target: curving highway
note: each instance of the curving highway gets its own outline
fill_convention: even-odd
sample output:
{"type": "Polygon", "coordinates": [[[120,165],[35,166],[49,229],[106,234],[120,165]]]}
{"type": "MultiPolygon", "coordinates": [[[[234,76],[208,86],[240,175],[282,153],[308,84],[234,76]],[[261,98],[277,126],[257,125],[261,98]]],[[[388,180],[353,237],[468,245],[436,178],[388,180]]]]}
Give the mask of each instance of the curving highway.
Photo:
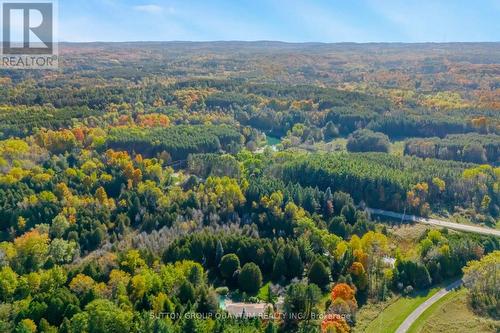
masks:
{"type": "Polygon", "coordinates": [[[372,215],[376,215],[383,216],[391,218],[420,223],[442,227],[456,230],[461,231],[493,236],[500,237],[500,230],[484,227],[467,225],[441,220],[429,218],[419,217],[414,215],[410,215],[404,214],[378,209],[367,208],[366,210],[372,215]]]}

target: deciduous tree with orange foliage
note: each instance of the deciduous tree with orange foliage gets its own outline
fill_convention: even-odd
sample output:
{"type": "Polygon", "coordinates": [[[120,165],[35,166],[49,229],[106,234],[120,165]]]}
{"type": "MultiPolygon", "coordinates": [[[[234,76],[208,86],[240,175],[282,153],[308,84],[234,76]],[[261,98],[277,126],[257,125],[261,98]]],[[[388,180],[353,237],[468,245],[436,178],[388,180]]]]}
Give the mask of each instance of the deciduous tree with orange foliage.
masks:
{"type": "Polygon", "coordinates": [[[351,323],[354,322],[354,315],[358,308],[357,299],[356,301],[355,294],[356,292],[354,288],[349,285],[345,283],[338,283],[332,288],[331,295],[331,304],[327,312],[329,314],[335,316],[340,316],[344,318],[351,323]]]}
{"type": "Polygon", "coordinates": [[[324,333],[346,333],[350,332],[350,328],[346,321],[342,316],[333,314],[328,314],[330,315],[326,315],[321,325],[321,332],[324,333]]]}
{"type": "Polygon", "coordinates": [[[345,283],[338,283],[338,284],[334,286],[331,292],[331,297],[333,301],[334,301],[340,298],[341,299],[345,301],[351,302],[357,306],[357,303],[355,297],[355,291],[352,287],[345,283]]]}
{"type": "Polygon", "coordinates": [[[170,119],[165,115],[153,113],[154,114],[140,115],[138,116],[137,121],[138,125],[142,127],[168,127],[170,124],[170,119]]]}

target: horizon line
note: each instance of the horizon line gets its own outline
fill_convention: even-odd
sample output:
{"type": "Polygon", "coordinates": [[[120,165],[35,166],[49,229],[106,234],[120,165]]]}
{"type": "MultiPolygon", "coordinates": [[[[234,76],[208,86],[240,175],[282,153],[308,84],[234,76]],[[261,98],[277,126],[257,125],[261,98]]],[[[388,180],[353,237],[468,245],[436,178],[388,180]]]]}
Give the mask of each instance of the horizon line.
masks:
{"type": "Polygon", "coordinates": [[[359,45],[368,44],[480,44],[495,44],[500,43],[500,40],[496,41],[422,41],[418,42],[404,41],[373,41],[367,42],[345,41],[334,42],[316,41],[293,41],[271,40],[141,40],[119,41],[102,41],[96,40],[94,41],[59,41],[60,44],[79,44],[108,43],[112,43],[116,44],[121,43],[191,43],[271,43],[294,44],[321,44],[325,45],[342,44],[361,44],[359,45]]]}

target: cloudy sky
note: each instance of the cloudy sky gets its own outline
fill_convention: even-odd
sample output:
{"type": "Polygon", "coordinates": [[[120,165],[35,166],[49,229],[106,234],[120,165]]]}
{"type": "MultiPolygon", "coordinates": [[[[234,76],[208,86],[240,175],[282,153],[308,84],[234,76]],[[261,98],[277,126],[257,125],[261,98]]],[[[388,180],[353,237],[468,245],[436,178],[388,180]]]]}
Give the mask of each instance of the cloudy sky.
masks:
{"type": "Polygon", "coordinates": [[[240,40],[276,40],[292,42],[440,42],[467,41],[500,41],[500,0],[343,0],[183,0],[59,0],[59,39],[63,41],[163,41],[181,40],[187,41],[240,40]]]}

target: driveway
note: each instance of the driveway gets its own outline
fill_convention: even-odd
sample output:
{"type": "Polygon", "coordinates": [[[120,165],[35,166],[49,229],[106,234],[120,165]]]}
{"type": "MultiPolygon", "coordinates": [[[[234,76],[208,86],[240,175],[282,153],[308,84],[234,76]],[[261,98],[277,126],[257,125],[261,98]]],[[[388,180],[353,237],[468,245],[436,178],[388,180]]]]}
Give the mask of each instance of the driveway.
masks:
{"type": "Polygon", "coordinates": [[[459,280],[452,283],[446,287],[440,290],[435,294],[424,302],[413,311],[398,328],[395,333],[405,333],[423,312],[440,299],[453,290],[458,287],[462,284],[462,280],[459,280]]]}

